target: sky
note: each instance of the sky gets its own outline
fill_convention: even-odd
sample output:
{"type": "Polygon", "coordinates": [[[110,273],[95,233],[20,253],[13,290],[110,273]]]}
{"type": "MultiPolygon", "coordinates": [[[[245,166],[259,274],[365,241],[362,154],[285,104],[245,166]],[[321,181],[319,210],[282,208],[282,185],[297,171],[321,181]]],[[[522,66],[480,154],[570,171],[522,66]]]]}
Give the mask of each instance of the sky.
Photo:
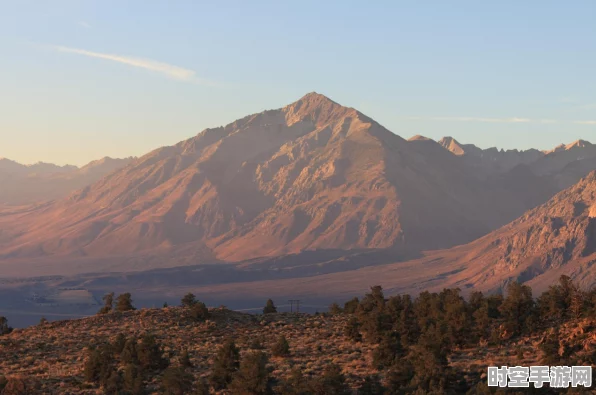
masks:
{"type": "Polygon", "coordinates": [[[483,147],[547,149],[579,139],[596,140],[596,1],[505,0],[499,1],[307,1],[166,1],[0,0],[0,155],[24,163],[46,162],[81,165],[104,156],[120,157],[139,156],[161,146],[175,144],[208,128],[227,124],[246,115],[287,105],[314,90],[345,106],[354,107],[405,139],[417,134],[437,139],[448,136],[483,147]]]}

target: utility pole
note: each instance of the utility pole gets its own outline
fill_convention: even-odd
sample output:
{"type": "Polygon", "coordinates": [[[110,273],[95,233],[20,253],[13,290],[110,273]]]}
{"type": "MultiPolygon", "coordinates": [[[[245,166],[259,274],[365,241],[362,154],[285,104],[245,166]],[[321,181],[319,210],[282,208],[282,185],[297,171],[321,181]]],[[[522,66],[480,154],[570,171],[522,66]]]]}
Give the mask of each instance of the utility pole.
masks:
{"type": "Polygon", "coordinates": [[[297,308],[297,313],[299,313],[300,305],[300,300],[288,300],[288,301],[290,304],[291,308],[291,312],[293,312],[293,307],[295,303],[297,308]]]}

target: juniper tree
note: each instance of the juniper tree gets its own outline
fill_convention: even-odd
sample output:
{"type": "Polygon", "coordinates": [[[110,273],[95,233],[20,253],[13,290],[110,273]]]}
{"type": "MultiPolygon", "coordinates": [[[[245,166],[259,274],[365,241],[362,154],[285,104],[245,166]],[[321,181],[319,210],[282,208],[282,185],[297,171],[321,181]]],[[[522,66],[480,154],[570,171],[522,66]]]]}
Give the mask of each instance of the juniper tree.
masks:
{"type": "Polygon", "coordinates": [[[105,314],[109,313],[113,311],[113,307],[114,291],[103,296],[102,300],[104,301],[104,305],[98,312],[98,314],[105,314]]]}
{"type": "Polygon", "coordinates": [[[112,348],[114,352],[116,355],[120,355],[124,349],[127,340],[125,335],[123,333],[119,333],[116,337],[112,343],[112,348]]]}
{"type": "Polygon", "coordinates": [[[2,316],[0,316],[0,335],[5,335],[10,333],[13,329],[8,325],[8,321],[6,317],[2,316]]]}
{"type": "Polygon", "coordinates": [[[350,317],[350,318],[346,324],[344,330],[344,332],[346,336],[347,337],[353,341],[358,342],[362,341],[362,336],[360,332],[360,324],[357,318],[355,317],[350,317]]]}
{"type": "Polygon", "coordinates": [[[278,389],[279,393],[283,395],[309,395],[313,394],[308,381],[304,376],[300,368],[295,366],[291,371],[289,377],[284,381],[283,381],[278,389]]]}
{"type": "Polygon", "coordinates": [[[373,363],[374,367],[380,370],[390,367],[395,361],[400,359],[405,355],[406,351],[403,346],[400,339],[397,334],[386,333],[377,347],[373,352],[373,363]]]}
{"type": "Polygon", "coordinates": [[[529,321],[534,312],[535,303],[532,297],[532,291],[530,287],[517,282],[513,282],[508,285],[507,292],[507,296],[504,300],[499,309],[505,321],[506,328],[510,335],[518,335],[528,328],[529,321]]]}
{"type": "Polygon", "coordinates": [[[341,307],[335,302],[331,304],[329,308],[329,313],[333,315],[337,315],[342,313],[343,311],[341,307]]]}
{"type": "Polygon", "coordinates": [[[234,375],[238,369],[239,365],[239,351],[232,339],[225,342],[219,349],[214,362],[212,373],[209,380],[211,385],[213,386],[215,390],[221,390],[226,388],[232,380],[234,375]]]}
{"type": "Polygon", "coordinates": [[[193,320],[200,321],[206,320],[209,316],[209,311],[207,307],[203,302],[195,301],[195,303],[191,305],[190,310],[190,316],[193,320]]]}
{"type": "Polygon", "coordinates": [[[232,393],[242,395],[265,395],[271,393],[271,383],[267,366],[268,360],[266,354],[261,351],[253,351],[245,355],[240,364],[239,370],[235,375],[231,385],[232,393]]]}
{"type": "Polygon", "coordinates": [[[130,363],[125,366],[124,370],[123,379],[123,386],[127,393],[134,395],[139,395],[143,394],[143,378],[141,369],[137,364],[130,363]]]}
{"type": "Polygon", "coordinates": [[[137,350],[137,341],[135,337],[131,337],[125,341],[124,345],[120,354],[120,357],[123,362],[126,363],[137,365],[139,364],[139,360],[137,350]]]}
{"type": "Polygon", "coordinates": [[[162,370],[168,366],[168,361],[163,356],[163,352],[160,345],[153,334],[145,334],[137,344],[137,353],[140,366],[147,369],[162,370]]]}
{"type": "Polygon", "coordinates": [[[110,345],[106,344],[99,345],[101,346],[91,348],[88,353],[88,356],[83,368],[84,376],[87,381],[103,384],[107,382],[111,374],[114,360],[110,345]]]}
{"type": "Polygon", "coordinates": [[[126,293],[119,295],[116,300],[116,310],[119,312],[123,312],[128,311],[135,310],[134,306],[132,304],[132,298],[130,293],[126,293]]]}
{"type": "Polygon", "coordinates": [[[407,346],[416,343],[419,336],[419,332],[413,303],[410,295],[398,295],[388,299],[386,306],[386,310],[392,325],[391,330],[399,334],[402,345],[407,346]]]}
{"type": "MultiPolygon", "coordinates": [[[[111,395],[117,395],[121,394],[124,386],[123,383],[123,379],[121,373],[114,367],[111,371],[109,376],[104,385],[104,390],[106,394],[111,395]]],[[[137,395],[133,393],[132,393],[132,395],[137,395]]]]}
{"type": "Polygon", "coordinates": [[[358,307],[360,302],[358,298],[354,296],[354,298],[345,303],[343,309],[344,313],[348,314],[352,314],[356,313],[358,307]]]}
{"type": "Polygon", "coordinates": [[[192,368],[193,366],[190,360],[189,354],[187,350],[185,350],[181,353],[180,360],[180,366],[186,369],[187,368],[192,368]]]}
{"type": "Polygon", "coordinates": [[[569,310],[571,318],[578,319],[582,317],[586,309],[586,294],[578,288],[576,288],[573,293],[570,304],[570,308],[569,310]]]}
{"type": "Polygon", "coordinates": [[[391,318],[387,313],[385,307],[385,300],[382,288],[381,286],[373,286],[370,293],[367,293],[358,306],[356,313],[361,326],[361,332],[364,333],[367,341],[373,343],[378,343],[382,336],[384,331],[390,329],[391,325],[391,318]]]}
{"type": "Polygon", "coordinates": [[[190,307],[194,305],[197,301],[196,300],[195,295],[189,292],[181,299],[181,303],[182,307],[190,307]]]}
{"type": "Polygon", "coordinates": [[[313,381],[312,385],[312,389],[315,394],[323,394],[346,395],[351,393],[350,389],[346,383],[345,376],[342,374],[341,369],[338,365],[331,363],[325,369],[321,377],[313,381]]]}
{"type": "Polygon", "coordinates": [[[265,306],[263,310],[263,314],[268,314],[277,313],[277,310],[272,299],[268,299],[265,306]]]}
{"type": "Polygon", "coordinates": [[[380,379],[378,375],[370,375],[365,377],[364,381],[359,388],[357,394],[360,395],[382,395],[386,393],[386,390],[381,383],[380,379]]]}
{"type": "Polygon", "coordinates": [[[168,395],[182,395],[189,394],[193,386],[193,376],[181,367],[175,367],[171,366],[165,370],[162,379],[162,393],[168,395]]]}
{"type": "Polygon", "coordinates": [[[287,340],[284,335],[281,335],[278,339],[278,340],[274,345],[272,349],[272,354],[273,356],[282,357],[288,356],[290,353],[290,349],[289,344],[287,340]]]}

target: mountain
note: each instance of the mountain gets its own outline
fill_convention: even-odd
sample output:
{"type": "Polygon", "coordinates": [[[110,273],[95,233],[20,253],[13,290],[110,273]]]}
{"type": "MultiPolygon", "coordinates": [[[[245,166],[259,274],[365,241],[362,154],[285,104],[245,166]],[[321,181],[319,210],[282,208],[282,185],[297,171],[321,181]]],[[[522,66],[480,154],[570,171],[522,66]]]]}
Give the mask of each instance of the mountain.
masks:
{"type": "MultiPolygon", "coordinates": [[[[593,267],[596,262],[596,170],[573,186],[559,193],[544,204],[529,211],[514,221],[473,242],[444,250],[427,252],[423,258],[398,263],[315,277],[310,279],[306,287],[312,291],[329,282],[326,292],[338,294],[362,289],[362,284],[378,283],[395,292],[406,292],[415,293],[425,289],[440,290],[446,287],[458,287],[467,292],[472,290],[501,291],[511,281],[527,282],[537,291],[542,291],[555,282],[561,274],[570,275],[581,287],[588,288],[596,285],[596,272],[593,267]]],[[[275,285],[288,292],[298,292],[291,280],[283,280],[275,285]]],[[[263,290],[272,286],[266,282],[250,285],[263,290]]],[[[227,286],[211,288],[211,292],[218,292],[227,286]]]]}
{"type": "MultiPolygon", "coordinates": [[[[596,168],[596,145],[584,140],[578,140],[569,144],[562,144],[551,150],[543,151],[532,149],[522,151],[516,150],[500,150],[496,148],[482,149],[472,144],[462,144],[451,137],[444,137],[438,142],[443,147],[483,174],[493,176],[511,172],[527,167],[534,176],[543,177],[543,184],[549,184],[557,190],[562,190],[574,184],[580,179],[596,168]]],[[[417,136],[412,139],[427,139],[422,136],[417,136]]],[[[514,177],[519,179],[519,175],[514,177]]]]}
{"type": "Polygon", "coordinates": [[[482,149],[472,144],[461,144],[452,137],[443,137],[438,143],[453,154],[461,157],[469,165],[489,174],[507,172],[519,165],[532,163],[545,155],[543,152],[533,149],[523,151],[515,150],[506,150],[494,148],[482,149]]]}
{"type": "Polygon", "coordinates": [[[77,173],[81,175],[85,175],[89,176],[94,175],[100,177],[100,178],[107,174],[124,167],[137,158],[132,157],[124,158],[116,158],[104,157],[104,158],[97,160],[91,162],[77,170],[77,173]]]}
{"type": "MultiPolygon", "coordinates": [[[[119,256],[149,256],[183,264],[225,261],[230,262],[309,251],[392,249],[398,257],[412,256],[423,250],[445,248],[474,240],[520,215],[530,207],[514,192],[491,185],[473,169],[432,140],[406,141],[355,109],[344,107],[317,93],[311,93],[285,107],[248,116],[223,127],[205,130],[194,137],[173,146],[158,149],[66,198],[30,211],[2,215],[0,223],[12,231],[0,244],[0,255],[4,260],[52,257],[101,257],[107,261],[119,256]]],[[[135,260],[135,269],[144,265],[135,260]]]]}
{"type": "Polygon", "coordinates": [[[559,172],[564,172],[566,167],[578,161],[588,160],[596,158],[596,145],[595,145],[583,140],[579,140],[573,143],[565,145],[561,145],[554,149],[546,153],[543,157],[531,164],[532,169],[536,175],[553,175],[559,172]]]}
{"type": "Polygon", "coordinates": [[[68,173],[78,170],[76,166],[69,165],[61,166],[49,163],[40,162],[30,165],[24,165],[6,158],[0,158],[0,173],[17,174],[49,174],[68,173]]]}
{"type": "MultiPolygon", "coordinates": [[[[462,144],[450,136],[440,139],[439,144],[458,157],[469,166],[478,171],[479,176],[486,177],[486,181],[495,187],[508,191],[522,200],[527,207],[534,207],[545,202],[556,193],[575,184],[583,177],[596,168],[596,146],[584,140],[579,140],[569,144],[562,144],[554,149],[542,152],[535,149],[523,151],[513,150],[481,149],[472,144],[462,144]]],[[[418,140],[427,138],[417,135],[414,139],[418,140]]]]}
{"type": "Polygon", "coordinates": [[[73,192],[97,181],[107,174],[124,166],[131,162],[133,158],[120,159],[105,158],[92,162],[81,168],[69,165],[63,166],[41,162],[31,165],[23,165],[7,159],[0,159],[0,182],[4,186],[0,191],[0,204],[17,205],[22,205],[40,202],[64,197],[73,192]]]}
{"type": "Polygon", "coordinates": [[[540,284],[553,283],[553,278],[563,273],[570,275],[583,285],[595,283],[596,273],[589,269],[596,261],[596,170],[578,183],[556,195],[545,204],[530,211],[516,221],[470,244],[459,248],[458,255],[463,253],[471,268],[469,273],[477,272],[466,280],[475,285],[494,284],[512,279],[540,284]]]}

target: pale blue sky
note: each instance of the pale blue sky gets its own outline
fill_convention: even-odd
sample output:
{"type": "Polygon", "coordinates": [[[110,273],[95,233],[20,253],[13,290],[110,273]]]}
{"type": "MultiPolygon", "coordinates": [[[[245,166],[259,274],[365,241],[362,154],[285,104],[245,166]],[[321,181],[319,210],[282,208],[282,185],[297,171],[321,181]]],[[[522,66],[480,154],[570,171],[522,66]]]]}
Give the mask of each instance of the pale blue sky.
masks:
{"type": "Polygon", "coordinates": [[[41,161],[79,165],[106,155],[117,157],[143,154],[160,146],[173,144],[209,127],[221,126],[248,114],[285,105],[314,90],[344,105],[357,108],[404,138],[420,133],[436,139],[449,134],[465,143],[506,148],[547,148],[581,138],[596,141],[596,1],[505,0],[501,1],[266,1],[109,1],[54,1],[0,0],[0,155],[26,163],[41,161]]]}

